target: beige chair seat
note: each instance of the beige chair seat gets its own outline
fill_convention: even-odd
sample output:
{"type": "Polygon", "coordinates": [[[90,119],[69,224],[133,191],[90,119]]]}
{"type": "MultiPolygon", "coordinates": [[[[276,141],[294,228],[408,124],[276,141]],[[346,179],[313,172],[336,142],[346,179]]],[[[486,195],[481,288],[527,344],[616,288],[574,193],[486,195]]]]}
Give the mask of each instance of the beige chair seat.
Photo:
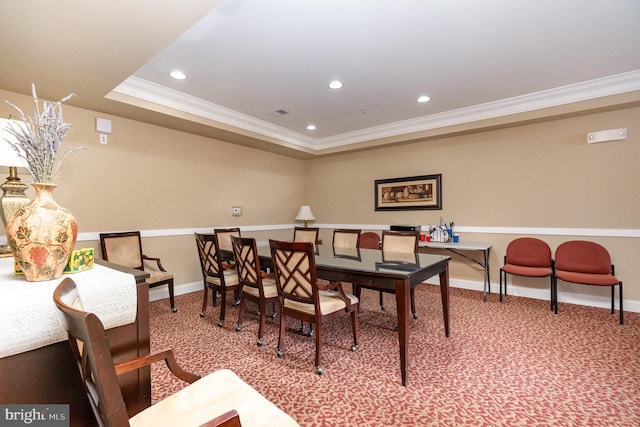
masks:
{"type": "MultiPolygon", "coordinates": [[[[277,294],[277,289],[275,281],[273,278],[263,278],[262,281],[264,295],[266,299],[277,297],[278,293],[277,294]]],[[[243,292],[251,295],[259,299],[259,289],[253,287],[247,286],[243,286],[243,292]]]]}
{"type": "MultiPolygon", "coordinates": [[[[224,271],[225,285],[228,287],[237,285],[239,284],[239,280],[236,269],[229,269],[224,271]]],[[[213,284],[217,286],[221,286],[220,278],[215,276],[207,276],[206,281],[213,284]]]]}
{"type": "Polygon", "coordinates": [[[294,420],[241,379],[233,372],[227,369],[223,369],[214,372],[189,385],[175,394],[170,396],[131,418],[130,422],[131,426],[154,427],[198,426],[219,415],[234,408],[239,414],[242,427],[262,426],[267,427],[274,427],[299,426],[294,420]]]}
{"type": "Polygon", "coordinates": [[[173,278],[173,274],[167,272],[157,271],[159,272],[151,271],[147,271],[150,275],[150,277],[145,281],[150,285],[163,281],[172,280],[173,278]]]}
{"type": "MultiPolygon", "coordinates": [[[[337,292],[319,290],[320,307],[320,311],[323,316],[340,310],[344,310],[346,307],[345,301],[340,296],[337,292]]],[[[312,315],[316,312],[313,304],[308,304],[295,301],[289,299],[285,299],[285,307],[304,312],[312,315]]],[[[352,304],[357,304],[359,300],[354,295],[346,294],[352,304]]]]}

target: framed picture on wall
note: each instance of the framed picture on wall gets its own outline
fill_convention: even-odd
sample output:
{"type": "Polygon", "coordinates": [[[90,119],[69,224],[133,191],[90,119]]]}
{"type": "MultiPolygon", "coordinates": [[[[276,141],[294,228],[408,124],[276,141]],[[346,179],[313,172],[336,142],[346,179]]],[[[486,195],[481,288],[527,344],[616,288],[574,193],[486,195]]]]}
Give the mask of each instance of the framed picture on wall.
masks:
{"type": "Polygon", "coordinates": [[[441,174],[428,175],[375,180],[375,211],[396,210],[442,210],[442,205],[441,174]]]}

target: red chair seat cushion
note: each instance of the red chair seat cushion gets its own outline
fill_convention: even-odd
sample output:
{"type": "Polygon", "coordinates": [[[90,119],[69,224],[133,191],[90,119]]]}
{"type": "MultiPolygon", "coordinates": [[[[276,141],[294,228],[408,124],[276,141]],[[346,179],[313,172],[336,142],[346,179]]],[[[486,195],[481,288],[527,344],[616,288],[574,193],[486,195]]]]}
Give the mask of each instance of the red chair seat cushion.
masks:
{"type": "Polygon", "coordinates": [[[610,286],[617,285],[619,282],[617,278],[609,274],[596,274],[571,272],[560,270],[556,270],[556,277],[564,281],[581,284],[595,285],[610,286]]]}
{"type": "Polygon", "coordinates": [[[502,267],[502,270],[510,274],[521,276],[534,277],[544,277],[552,275],[552,269],[544,267],[532,267],[509,264],[507,264],[502,267]]]}

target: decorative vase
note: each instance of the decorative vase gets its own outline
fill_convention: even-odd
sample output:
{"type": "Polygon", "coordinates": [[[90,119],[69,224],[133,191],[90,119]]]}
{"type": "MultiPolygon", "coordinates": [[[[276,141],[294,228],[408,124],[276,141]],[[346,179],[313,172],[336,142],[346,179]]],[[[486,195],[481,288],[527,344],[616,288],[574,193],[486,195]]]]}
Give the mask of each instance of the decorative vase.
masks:
{"type": "Polygon", "coordinates": [[[58,185],[47,183],[33,183],[36,193],[34,200],[24,208],[20,209],[7,221],[6,230],[7,240],[13,253],[18,266],[24,274],[27,281],[42,281],[56,279],[61,276],[75,245],[77,234],[77,223],[75,217],[66,209],[57,204],[53,198],[52,192],[58,185]]]}

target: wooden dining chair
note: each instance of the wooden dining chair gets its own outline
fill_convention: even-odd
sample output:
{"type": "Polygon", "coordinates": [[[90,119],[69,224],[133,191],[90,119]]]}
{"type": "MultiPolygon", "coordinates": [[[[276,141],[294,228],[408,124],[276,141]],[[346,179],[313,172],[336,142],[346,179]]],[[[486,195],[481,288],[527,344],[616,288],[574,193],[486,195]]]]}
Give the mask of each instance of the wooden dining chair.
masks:
{"type": "Polygon", "coordinates": [[[240,302],[237,326],[236,331],[241,332],[246,306],[247,299],[259,305],[259,325],[257,346],[263,346],[263,333],[266,321],[266,308],[268,304],[272,304],[273,312],[272,317],[275,317],[275,306],[278,302],[278,293],[275,281],[272,274],[268,274],[262,271],[258,254],[256,242],[254,238],[244,238],[231,236],[231,240],[233,249],[237,273],[240,285],[240,302]]]}
{"type": "Polygon", "coordinates": [[[309,227],[294,227],[294,234],[293,241],[298,242],[309,242],[314,243],[314,245],[318,242],[319,232],[319,228],[309,227]]]}
{"type": "Polygon", "coordinates": [[[216,306],[218,290],[220,292],[221,300],[220,316],[218,326],[223,327],[224,323],[226,307],[226,296],[228,292],[233,291],[235,297],[233,305],[239,305],[239,279],[234,265],[222,261],[218,243],[217,234],[210,234],[194,233],[203,277],[204,291],[202,310],[199,316],[204,317],[206,313],[208,290],[212,289],[212,306],[216,306]]]}
{"type": "Polygon", "coordinates": [[[278,291],[280,315],[280,329],[278,343],[278,357],[284,357],[284,342],[286,323],[286,317],[290,316],[315,325],[315,369],[317,374],[321,375],[325,372],[321,364],[322,354],[323,325],[330,320],[342,315],[350,315],[353,335],[353,344],[350,351],[356,351],[358,347],[358,317],[359,301],[355,296],[344,293],[341,282],[318,282],[316,268],[314,247],[311,242],[289,242],[269,240],[274,272],[278,291]]]}
{"type": "MultiPolygon", "coordinates": [[[[383,252],[410,253],[416,254],[418,251],[419,231],[399,231],[383,230],[382,235],[382,239],[378,246],[383,252]]],[[[417,320],[417,315],[415,307],[415,293],[414,288],[411,288],[410,295],[410,300],[412,316],[417,320]]],[[[374,236],[364,235],[368,233],[363,233],[360,240],[362,241],[364,237],[367,245],[371,248],[376,248],[375,240],[374,236]]],[[[391,293],[395,293],[395,290],[392,289],[379,292],[379,302],[381,310],[385,310],[383,298],[383,292],[391,293]]],[[[354,284],[354,291],[357,297],[360,298],[361,292],[361,288],[366,288],[366,286],[359,284],[354,284]]]]}
{"type": "Polygon", "coordinates": [[[298,426],[294,420],[228,369],[218,370],[204,377],[183,370],[178,364],[171,349],[160,350],[115,364],[112,357],[107,334],[101,321],[95,314],[84,311],[81,296],[72,278],[66,278],[54,290],[53,301],[63,314],[72,352],[79,369],[83,385],[98,425],[106,427],[149,426],[198,426],[205,425],[210,427],[265,426],[298,426]],[[129,418],[117,376],[142,368],[158,361],[164,361],[171,372],[189,385],[172,395],[129,418]]]}
{"type": "Polygon", "coordinates": [[[233,257],[233,250],[231,240],[231,236],[241,237],[241,232],[240,228],[214,228],[213,231],[216,236],[217,234],[218,243],[218,247],[222,252],[222,260],[228,260],[231,264],[233,257]]]}
{"type": "Polygon", "coordinates": [[[558,280],[570,283],[598,286],[609,286],[611,290],[611,314],[615,313],[615,287],[619,286],[619,323],[624,325],[623,302],[623,282],[616,278],[614,265],[611,261],[611,256],[605,247],[594,242],[579,240],[563,242],[555,251],[555,281],[552,298],[556,314],[558,313],[557,292],[558,280]]]}
{"type": "Polygon", "coordinates": [[[332,243],[333,247],[348,248],[358,248],[361,234],[361,230],[357,229],[334,229],[333,234],[333,241],[332,243]]]}
{"type": "Polygon", "coordinates": [[[141,235],[140,231],[130,231],[126,232],[100,233],[99,235],[103,257],[107,261],[120,265],[139,270],[149,273],[150,277],[146,279],[146,283],[152,288],[160,286],[167,285],[169,293],[169,299],[172,312],[176,312],[174,297],[174,281],[173,274],[166,271],[162,265],[160,258],[148,256],[143,253],[141,235]],[[150,267],[148,262],[152,262],[150,267]]]}
{"type": "Polygon", "coordinates": [[[380,237],[378,233],[372,232],[363,232],[360,236],[358,247],[365,249],[377,249],[377,250],[381,249],[381,241],[380,237]]]}

